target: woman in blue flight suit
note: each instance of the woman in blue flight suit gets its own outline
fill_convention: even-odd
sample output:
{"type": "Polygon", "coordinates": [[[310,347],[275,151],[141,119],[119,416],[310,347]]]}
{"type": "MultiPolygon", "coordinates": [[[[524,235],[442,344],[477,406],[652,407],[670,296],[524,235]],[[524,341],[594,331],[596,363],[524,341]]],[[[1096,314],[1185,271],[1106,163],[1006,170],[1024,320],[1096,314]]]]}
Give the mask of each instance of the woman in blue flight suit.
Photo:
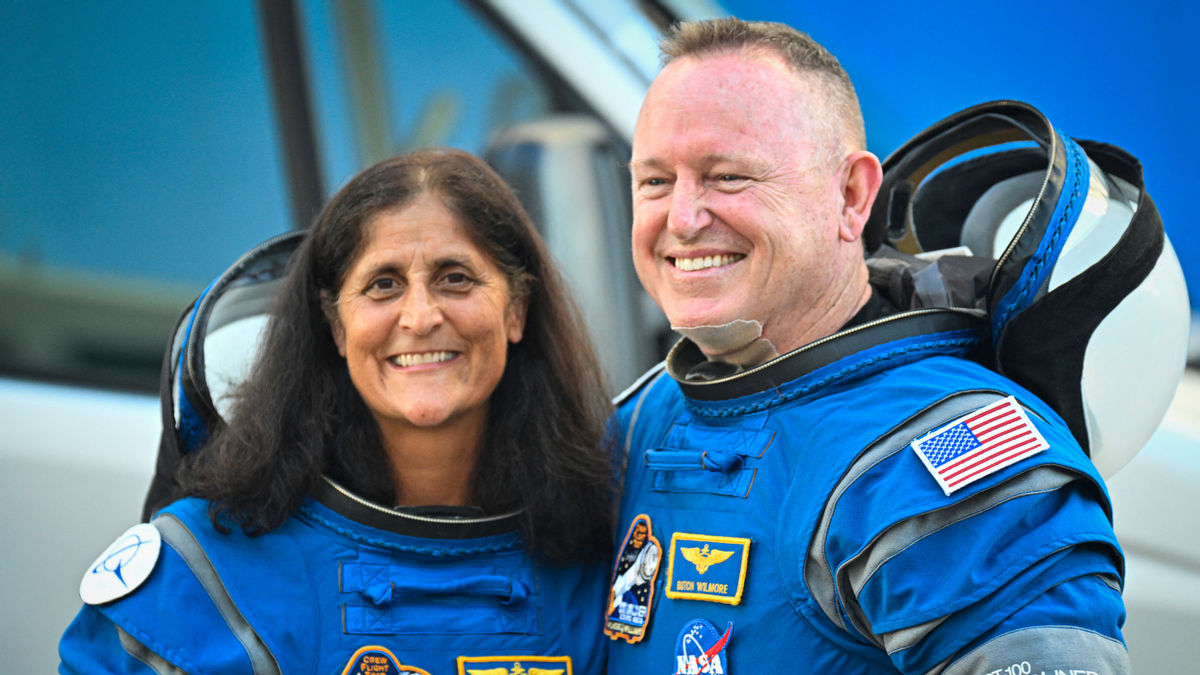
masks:
{"type": "MultiPolygon", "coordinates": [[[[61,673],[379,673],[589,674],[602,672],[605,651],[599,626],[611,535],[611,469],[601,441],[608,406],[598,366],[563,285],[531,223],[503,181],[475,157],[455,150],[423,150],[379,163],[353,178],[327,206],[292,257],[251,373],[210,440],[185,458],[177,477],[185,498],[158,512],[150,524],[135,526],[89,569],[80,590],[86,603],[60,644],[61,673]]],[[[180,394],[178,424],[186,441],[194,401],[180,394]]],[[[193,352],[184,348],[179,369],[193,352]]]]}

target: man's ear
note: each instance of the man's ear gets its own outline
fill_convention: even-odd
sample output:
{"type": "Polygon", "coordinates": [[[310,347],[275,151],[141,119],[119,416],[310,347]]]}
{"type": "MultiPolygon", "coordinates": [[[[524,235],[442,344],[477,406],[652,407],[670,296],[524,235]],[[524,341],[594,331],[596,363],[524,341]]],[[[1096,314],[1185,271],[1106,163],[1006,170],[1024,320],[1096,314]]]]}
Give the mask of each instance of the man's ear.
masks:
{"type": "Polygon", "coordinates": [[[872,207],[882,182],[882,169],[879,159],[872,153],[865,151],[857,151],[848,156],[843,164],[844,168],[840,187],[843,200],[843,209],[839,234],[844,241],[851,242],[859,239],[871,212],[872,207]]]}
{"type": "Polygon", "coordinates": [[[326,291],[320,291],[320,304],[326,320],[330,327],[333,338],[340,355],[344,358],[346,357],[346,339],[344,326],[341,321],[337,311],[336,300],[326,291]]]}

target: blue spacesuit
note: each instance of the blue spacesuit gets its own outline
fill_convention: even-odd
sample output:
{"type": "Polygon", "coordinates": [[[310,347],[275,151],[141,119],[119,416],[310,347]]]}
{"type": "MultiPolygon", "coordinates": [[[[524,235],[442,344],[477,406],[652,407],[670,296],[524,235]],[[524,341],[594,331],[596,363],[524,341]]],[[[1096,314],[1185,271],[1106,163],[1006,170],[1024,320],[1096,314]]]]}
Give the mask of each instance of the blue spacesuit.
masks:
{"type": "Polygon", "coordinates": [[[1058,415],[1029,391],[968,359],[984,338],[979,319],[964,311],[907,312],[864,323],[735,376],[687,377],[705,359],[687,339],[672,350],[664,372],[653,372],[621,398],[616,419],[627,460],[620,524],[652,522],[651,535],[663,543],[662,561],[643,636],[611,642],[609,672],[618,675],[649,672],[700,673],[856,673],[1031,674],[1128,672],[1128,661],[1120,630],[1125,617],[1120,591],[1124,562],[1112,529],[1109,499],[1098,473],[1058,415]],[[1020,439],[994,452],[970,439],[988,439],[989,429],[979,429],[979,412],[1007,407],[1020,439]],[[960,457],[967,469],[941,469],[947,458],[960,457]]]}
{"type": "MultiPolygon", "coordinates": [[[[293,673],[383,675],[458,673],[576,675],[602,672],[605,640],[600,631],[605,571],[598,565],[553,566],[533,558],[524,547],[515,516],[469,518],[446,512],[400,513],[371,504],[328,482],[278,529],[250,538],[235,526],[227,535],[213,528],[205,502],[190,497],[163,510],[152,521],[164,542],[151,573],[139,587],[114,601],[84,607],[59,644],[63,675],[102,673],[188,673],[192,675],[293,673]]],[[[96,565],[94,572],[121,570],[119,565],[96,565]]]]}
{"type": "MultiPolygon", "coordinates": [[[[838,332],[768,360],[740,364],[708,359],[691,339],[678,342],[663,364],[619,397],[614,427],[626,461],[620,522],[628,541],[661,541],[661,569],[639,571],[650,587],[632,600],[638,621],[619,624],[608,617],[609,673],[792,673],[980,675],[1112,675],[1130,672],[1122,634],[1124,560],[1113,531],[1111,505],[1102,479],[1129,461],[1161,421],[1166,404],[1141,404],[1139,392],[1174,392],[1185,357],[1186,291],[1137,160],[1117,147],[1063,136],[1035,108],[1016,101],[995,101],[961,111],[924,130],[883,161],[884,179],[862,235],[871,296],[838,332]],[[1138,367],[1109,368],[1120,359],[1133,359],[1138,367]],[[1119,311],[1136,306],[1141,320],[1119,311]]],[[[620,586],[626,542],[610,575],[610,604],[620,586]]]]}

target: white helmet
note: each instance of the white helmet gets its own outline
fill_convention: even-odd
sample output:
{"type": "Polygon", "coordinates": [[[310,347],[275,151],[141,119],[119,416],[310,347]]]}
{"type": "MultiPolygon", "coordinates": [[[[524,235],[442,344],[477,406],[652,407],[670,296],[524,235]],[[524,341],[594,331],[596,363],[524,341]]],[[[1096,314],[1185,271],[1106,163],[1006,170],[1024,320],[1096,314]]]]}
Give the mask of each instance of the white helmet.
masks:
{"type": "Polygon", "coordinates": [[[884,161],[884,183],[864,235],[869,256],[886,243],[905,253],[919,254],[948,249],[943,254],[985,257],[996,261],[976,306],[989,314],[993,368],[1038,395],[1063,417],[1076,438],[1105,478],[1112,475],[1140,450],[1162,420],[1178,385],[1187,357],[1190,311],[1183,274],[1152,200],[1145,192],[1140,162],[1117,146],[1072,139],[1058,133],[1038,110],[1021,102],[999,101],[978,105],[946,118],[912,139],[884,161]]]}

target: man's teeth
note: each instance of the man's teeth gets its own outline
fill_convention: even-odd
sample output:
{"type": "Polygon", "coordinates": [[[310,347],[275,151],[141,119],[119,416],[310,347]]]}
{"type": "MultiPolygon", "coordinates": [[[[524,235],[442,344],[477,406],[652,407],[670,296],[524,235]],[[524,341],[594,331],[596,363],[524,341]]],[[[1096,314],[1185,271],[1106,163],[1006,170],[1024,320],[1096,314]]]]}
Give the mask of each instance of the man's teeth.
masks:
{"type": "Polygon", "coordinates": [[[724,255],[708,256],[692,258],[675,258],[674,265],[679,269],[686,271],[691,271],[704,269],[712,267],[719,267],[731,264],[745,257],[739,254],[733,255],[724,255]]]}
{"type": "Polygon", "coordinates": [[[402,354],[391,358],[391,361],[396,365],[402,367],[447,361],[453,358],[458,353],[453,351],[438,351],[412,354],[402,354]]]}

